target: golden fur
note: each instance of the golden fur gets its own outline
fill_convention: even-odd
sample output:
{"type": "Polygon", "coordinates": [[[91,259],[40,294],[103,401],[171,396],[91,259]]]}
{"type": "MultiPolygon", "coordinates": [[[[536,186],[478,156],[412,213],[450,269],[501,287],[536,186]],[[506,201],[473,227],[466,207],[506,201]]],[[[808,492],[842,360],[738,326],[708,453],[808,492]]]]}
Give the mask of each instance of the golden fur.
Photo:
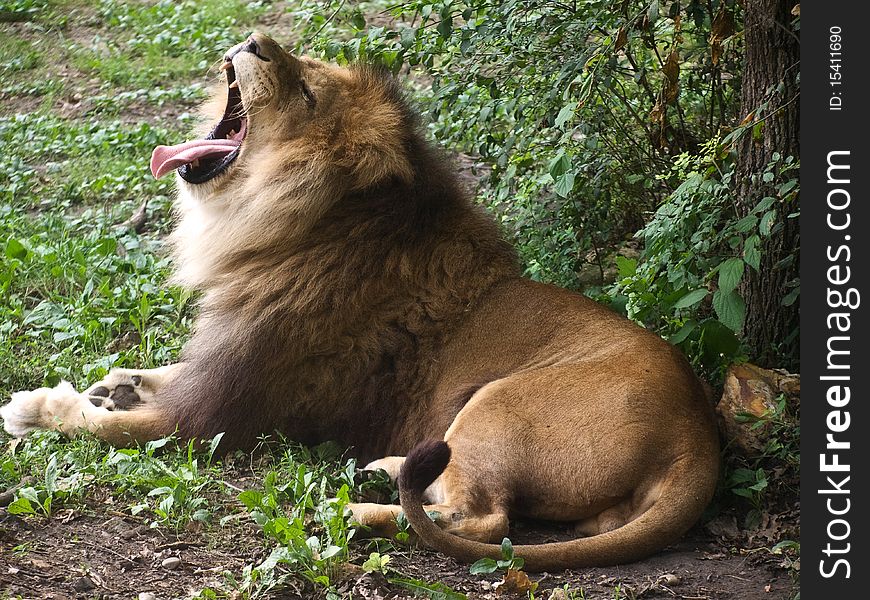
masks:
{"type": "MultiPolygon", "coordinates": [[[[226,172],[205,183],[191,184],[179,178],[178,225],[172,236],[179,283],[202,290],[200,313],[181,363],[153,371],[116,370],[81,395],[67,386],[18,393],[2,411],[6,429],[19,436],[34,428],[57,428],[70,435],[86,429],[118,445],[139,442],[177,431],[184,437],[206,438],[225,431],[225,447],[252,446],[258,435],[277,430],[304,444],[337,439],[366,461],[390,455],[371,464],[402,478],[402,505],[422,540],[466,560],[496,555],[510,515],[573,521],[584,538],[562,544],[518,548],[530,569],[549,569],[635,560],[674,540],[695,522],[712,495],[717,477],[718,445],[710,405],[684,358],[666,342],[582,296],[519,278],[515,256],[491,218],[469,202],[448,166],[426,142],[394,81],[368,68],[345,69],[288,54],[266,36],[254,35],[260,54],[239,51],[232,60],[249,126],[239,156],[226,172]],[[121,390],[136,392],[139,402],[120,411],[121,390]],[[441,513],[438,528],[425,517],[420,502],[441,513]],[[443,439],[450,445],[424,443],[406,460],[402,457],[422,441],[443,439]]],[[[375,530],[389,534],[400,506],[353,505],[354,518],[375,530]]],[[[225,86],[207,114],[218,119],[227,101],[225,86]]]]}

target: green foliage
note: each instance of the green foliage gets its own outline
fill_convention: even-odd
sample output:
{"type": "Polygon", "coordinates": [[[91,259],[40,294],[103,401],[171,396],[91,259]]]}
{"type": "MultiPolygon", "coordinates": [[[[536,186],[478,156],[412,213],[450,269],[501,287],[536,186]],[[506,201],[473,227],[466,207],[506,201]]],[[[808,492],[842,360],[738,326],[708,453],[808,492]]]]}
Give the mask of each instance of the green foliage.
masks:
{"type": "Polygon", "coordinates": [[[330,588],[334,566],[348,558],[348,544],[355,534],[355,530],[348,524],[346,507],[350,500],[349,494],[354,488],[355,460],[348,460],[341,467],[333,462],[314,462],[310,452],[291,446],[283,452],[276,469],[265,473],[262,490],[245,490],[239,496],[239,501],[244,505],[251,517],[262,529],[265,536],[277,544],[268,558],[250,572],[256,576],[272,580],[277,565],[286,565],[312,582],[330,588]]]}
{"type": "Polygon", "coordinates": [[[120,491],[132,493],[139,501],[130,507],[131,514],[135,515],[147,510],[151,512],[156,518],[151,525],[166,524],[178,530],[191,522],[209,523],[212,519],[207,494],[225,491],[217,477],[218,470],[212,469],[214,454],[222,434],[218,434],[206,447],[206,452],[198,452],[196,443],[193,439],[181,447],[172,436],[149,442],[141,449],[115,449],[110,451],[105,460],[106,467],[115,470],[109,481],[120,491]],[[174,446],[174,451],[166,461],[158,451],[174,446]],[[201,466],[201,458],[205,464],[201,466]]]}
{"type": "MultiPolygon", "coordinates": [[[[777,197],[764,197],[742,218],[733,196],[734,157],[726,144],[714,137],[696,155],[684,154],[677,158],[673,167],[663,178],[681,182],[637,235],[643,242],[644,249],[639,263],[621,265],[619,279],[611,289],[612,295],[623,298],[628,317],[658,330],[687,353],[705,372],[716,373],[744,355],[739,338],[745,317],[745,304],[739,286],[750,271],[759,271],[762,242],[783,225],[777,221],[776,203],[788,204],[799,191],[795,177],[796,161],[791,157],[769,164],[764,176],[779,182],[777,197]]],[[[793,302],[796,298],[790,296],[783,302],[793,302]]]]}
{"type": "Polygon", "coordinates": [[[470,566],[469,571],[472,574],[481,574],[492,573],[498,570],[506,571],[510,569],[519,570],[524,566],[524,559],[514,556],[513,546],[509,538],[504,538],[501,545],[501,549],[502,559],[497,561],[490,558],[483,558],[477,561],[470,566]]]}
{"type": "Polygon", "coordinates": [[[784,395],[778,398],[774,408],[760,417],[750,413],[737,414],[737,420],[750,424],[750,431],[762,431],[766,446],[758,453],[750,456],[729,455],[724,488],[748,503],[751,509],[746,513],[745,525],[749,528],[757,526],[761,519],[765,506],[785,491],[791,494],[797,493],[800,476],[800,415],[784,395]]]}
{"type": "MultiPolygon", "coordinates": [[[[641,225],[643,214],[672,190],[655,175],[665,170],[672,156],[696,148],[699,140],[708,139],[734,117],[735,80],[721,73],[739,71],[739,53],[732,41],[710,44],[714,9],[721,10],[733,27],[736,4],[671,3],[625,2],[617,6],[603,0],[580,3],[447,1],[418,0],[393,7],[393,23],[337,36],[343,22],[345,32],[359,29],[354,8],[336,0],[320,13],[333,16],[332,20],[304,18],[303,41],[338,62],[377,61],[397,71],[405,62],[431,78],[431,90],[423,100],[434,122],[432,132],[440,141],[478,157],[490,168],[489,184],[479,198],[499,214],[508,232],[515,238],[530,277],[578,287],[577,272],[590,253],[614,244],[641,225]]],[[[730,38],[733,29],[719,32],[722,39],[730,38]]]]}
{"type": "Polygon", "coordinates": [[[90,437],[77,439],[66,444],[57,432],[36,432],[17,447],[14,455],[3,456],[0,465],[0,487],[28,482],[18,489],[8,509],[10,513],[51,516],[54,508],[81,499],[89,489],[99,486],[111,486],[120,497],[131,500],[130,511],[133,515],[143,513],[155,516],[152,526],[167,525],[179,530],[192,521],[209,522],[211,513],[207,496],[224,491],[211,463],[220,436],[211,441],[203,452],[196,451],[194,441],[181,448],[172,437],[149,442],[144,448],[128,449],[112,449],[90,437]]]}

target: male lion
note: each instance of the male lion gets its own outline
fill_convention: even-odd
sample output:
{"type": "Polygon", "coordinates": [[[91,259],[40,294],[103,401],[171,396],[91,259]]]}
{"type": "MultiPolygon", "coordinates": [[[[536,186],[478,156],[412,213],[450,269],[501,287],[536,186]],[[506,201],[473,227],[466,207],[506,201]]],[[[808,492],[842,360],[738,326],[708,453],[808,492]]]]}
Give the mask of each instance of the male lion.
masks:
{"type": "Polygon", "coordinates": [[[55,428],[70,436],[84,429],[114,444],[134,444],[178,431],[183,438],[208,438],[224,431],[224,447],[251,447],[258,435],[276,430],[302,443],[338,440],[365,460],[399,478],[402,507],[360,503],[351,507],[358,522],[387,533],[402,508],[423,542],[466,561],[497,555],[511,515],[574,522],[580,538],[567,542],[515,548],[531,570],[623,563],[644,557],[679,538],[698,518],[715,489],[718,466],[718,438],[704,389],[681,354],[660,338],[578,294],[519,278],[516,258],[492,219],[469,201],[437,153],[429,147],[395,82],[365,66],[347,69],[288,54],[269,38],[257,33],[228,52],[224,65],[227,83],[206,112],[217,124],[199,140],[155,150],[151,164],[155,176],[177,171],[179,223],[172,237],[179,283],[201,290],[200,313],[181,363],[153,370],[117,369],[80,395],[69,384],[16,393],[2,411],[6,431],[19,436],[35,428],[55,428]],[[439,516],[437,526],[423,512],[424,500],[439,516]]]}

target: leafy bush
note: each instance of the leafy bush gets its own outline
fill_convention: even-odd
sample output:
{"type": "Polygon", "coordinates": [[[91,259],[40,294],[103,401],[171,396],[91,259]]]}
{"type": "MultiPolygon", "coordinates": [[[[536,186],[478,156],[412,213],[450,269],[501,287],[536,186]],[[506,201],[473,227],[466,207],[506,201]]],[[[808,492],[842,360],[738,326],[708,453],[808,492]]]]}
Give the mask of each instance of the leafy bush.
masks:
{"type": "MultiPolygon", "coordinates": [[[[739,338],[746,311],[739,285],[749,270],[758,271],[763,241],[783,225],[777,219],[776,203],[788,203],[798,192],[796,173],[799,164],[791,157],[781,158],[778,154],[762,176],[765,181],[779,181],[777,196],[763,197],[748,214],[741,217],[733,198],[734,156],[728,152],[729,145],[715,138],[706,143],[698,155],[682,154],[665,178],[681,182],[637,235],[643,241],[644,249],[639,262],[618,258],[621,279],[611,288],[612,295],[621,296],[629,318],[657,327],[673,343],[680,346],[701,366],[709,370],[725,367],[742,355],[739,338]]],[[[796,301],[800,288],[794,288],[783,303],[796,301]]]]}
{"type": "Polygon", "coordinates": [[[367,27],[360,10],[332,1],[319,15],[295,13],[307,25],[302,38],[326,57],[342,62],[361,60],[378,61],[397,71],[407,62],[431,82],[431,93],[423,98],[434,121],[432,132],[441,142],[480,158],[492,170],[480,199],[494,209],[515,239],[530,277],[578,288],[577,272],[589,255],[616,244],[643,224],[644,215],[668,195],[670,181],[655,177],[667,169],[672,156],[696,149],[700,140],[712,138],[723,124],[734,119],[735,78],[723,75],[738,71],[739,53],[727,40],[735,29],[735,3],[623,2],[618,9],[603,0],[580,3],[448,1],[417,0],[394,7],[390,23],[367,27]]]}

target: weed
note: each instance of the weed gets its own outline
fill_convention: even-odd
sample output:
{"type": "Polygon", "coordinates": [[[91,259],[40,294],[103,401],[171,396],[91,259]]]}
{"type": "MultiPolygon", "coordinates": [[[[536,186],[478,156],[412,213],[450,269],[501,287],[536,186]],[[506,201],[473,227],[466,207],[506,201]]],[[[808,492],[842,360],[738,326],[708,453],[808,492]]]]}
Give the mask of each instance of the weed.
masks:
{"type": "Polygon", "coordinates": [[[492,573],[498,570],[508,571],[509,570],[521,570],[524,565],[524,559],[514,556],[514,552],[512,544],[509,538],[504,538],[501,545],[501,549],[502,559],[497,561],[490,558],[483,558],[472,564],[469,570],[471,574],[479,574],[492,573]]]}

